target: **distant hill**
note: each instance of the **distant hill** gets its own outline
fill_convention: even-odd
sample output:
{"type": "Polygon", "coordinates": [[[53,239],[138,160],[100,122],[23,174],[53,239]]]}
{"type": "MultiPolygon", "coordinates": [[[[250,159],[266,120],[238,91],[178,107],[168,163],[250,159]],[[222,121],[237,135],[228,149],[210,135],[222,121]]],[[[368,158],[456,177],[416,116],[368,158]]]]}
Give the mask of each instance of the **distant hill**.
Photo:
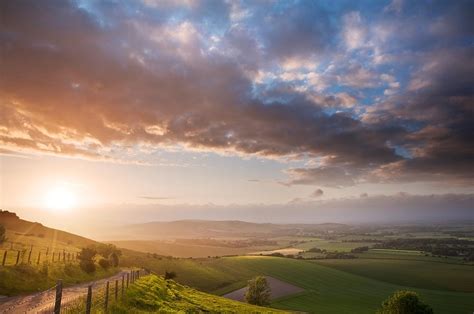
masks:
{"type": "Polygon", "coordinates": [[[284,224],[256,223],[232,220],[226,221],[194,220],[178,220],[180,221],[162,222],[153,222],[123,226],[113,231],[108,232],[107,236],[108,240],[153,240],[171,238],[213,238],[236,237],[275,236],[312,234],[317,233],[326,233],[350,228],[350,226],[343,224],[330,223],[322,224],[284,224]]]}

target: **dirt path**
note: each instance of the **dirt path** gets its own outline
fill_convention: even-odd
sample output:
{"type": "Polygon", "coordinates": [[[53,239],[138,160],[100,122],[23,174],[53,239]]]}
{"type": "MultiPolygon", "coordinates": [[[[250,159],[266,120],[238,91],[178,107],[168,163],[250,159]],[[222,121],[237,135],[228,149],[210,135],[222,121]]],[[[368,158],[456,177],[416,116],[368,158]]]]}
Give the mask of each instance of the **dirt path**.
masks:
{"type": "MultiPolygon", "coordinates": [[[[265,276],[270,287],[271,291],[271,300],[276,299],[285,296],[297,293],[304,291],[305,290],[299,287],[280,280],[269,276],[265,276]]],[[[245,301],[245,292],[247,291],[247,287],[245,287],[240,289],[236,290],[225,295],[223,297],[234,300],[239,301],[245,301]]]]}
{"type": "MultiPolygon", "coordinates": [[[[18,296],[0,299],[0,313],[38,313],[50,308],[54,305],[55,297],[55,288],[54,287],[45,291],[23,296],[18,296]]],[[[63,288],[63,299],[66,303],[71,301],[87,294],[87,288],[90,284],[99,285],[112,280],[121,279],[123,274],[125,274],[129,271],[123,270],[121,272],[113,276],[91,282],[83,283],[63,288]]]]}

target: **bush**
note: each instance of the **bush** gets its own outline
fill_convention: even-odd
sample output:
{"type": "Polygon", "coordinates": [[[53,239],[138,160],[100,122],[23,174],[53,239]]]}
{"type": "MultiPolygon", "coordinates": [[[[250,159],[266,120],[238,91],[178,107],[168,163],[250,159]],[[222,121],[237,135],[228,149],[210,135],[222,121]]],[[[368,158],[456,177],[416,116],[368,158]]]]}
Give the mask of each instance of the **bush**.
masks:
{"type": "Polygon", "coordinates": [[[80,261],[80,268],[87,273],[94,273],[96,271],[96,267],[93,261],[89,261],[83,260],[84,261],[80,261]]]}
{"type": "Polygon", "coordinates": [[[422,302],[419,298],[417,293],[412,291],[402,290],[396,292],[386,300],[382,304],[382,308],[377,312],[380,314],[433,314],[433,309],[428,305],[422,302]]]}
{"type": "Polygon", "coordinates": [[[245,299],[249,304],[260,305],[260,306],[264,305],[268,305],[270,302],[270,297],[271,291],[268,283],[265,277],[261,276],[258,276],[248,282],[248,288],[245,295],[245,299]]]}
{"type": "Polygon", "coordinates": [[[164,279],[167,280],[176,278],[177,275],[176,272],[172,271],[171,272],[165,271],[164,279]]]}
{"type": "Polygon", "coordinates": [[[110,261],[106,259],[103,258],[99,260],[99,265],[104,269],[108,269],[111,265],[110,261]]]}

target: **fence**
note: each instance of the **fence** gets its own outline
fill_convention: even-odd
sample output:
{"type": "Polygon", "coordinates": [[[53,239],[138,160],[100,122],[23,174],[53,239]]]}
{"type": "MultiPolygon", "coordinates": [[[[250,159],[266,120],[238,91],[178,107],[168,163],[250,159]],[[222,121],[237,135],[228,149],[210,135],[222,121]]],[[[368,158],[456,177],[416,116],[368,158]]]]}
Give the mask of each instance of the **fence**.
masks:
{"type": "Polygon", "coordinates": [[[44,313],[53,313],[57,314],[62,313],[93,313],[102,312],[106,313],[112,305],[123,298],[127,289],[138,279],[142,276],[149,273],[144,270],[133,270],[129,272],[123,272],[113,278],[106,280],[98,281],[89,285],[77,286],[63,289],[63,285],[60,279],[55,286],[39,294],[36,298],[41,301],[25,310],[25,312],[44,313]]]}
{"type": "Polygon", "coordinates": [[[63,250],[55,250],[48,248],[39,248],[31,246],[27,249],[18,250],[4,249],[0,249],[0,266],[9,266],[22,264],[26,264],[39,265],[40,263],[47,262],[55,263],[62,262],[69,262],[76,261],[78,256],[79,252],[75,251],[74,252],[63,250]]]}

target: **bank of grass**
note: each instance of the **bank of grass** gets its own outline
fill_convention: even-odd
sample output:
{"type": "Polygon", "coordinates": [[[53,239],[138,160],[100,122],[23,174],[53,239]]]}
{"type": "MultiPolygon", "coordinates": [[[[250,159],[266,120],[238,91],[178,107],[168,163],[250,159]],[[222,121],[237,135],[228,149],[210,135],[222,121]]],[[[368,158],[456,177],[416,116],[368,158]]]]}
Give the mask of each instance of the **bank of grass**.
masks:
{"type": "Polygon", "coordinates": [[[45,264],[38,266],[34,266],[26,264],[22,264],[17,266],[0,267],[0,295],[13,296],[13,295],[24,294],[45,290],[55,285],[58,279],[62,279],[65,286],[91,281],[111,276],[119,272],[119,268],[110,268],[106,270],[102,268],[98,267],[94,273],[88,274],[81,269],[78,264],[66,263],[68,264],[45,264]]]}
{"type": "Polygon", "coordinates": [[[154,275],[149,275],[140,279],[127,290],[125,298],[120,302],[112,306],[111,312],[116,313],[146,313],[150,312],[171,313],[200,313],[204,312],[219,313],[284,313],[284,311],[268,308],[255,306],[240,302],[234,301],[202,292],[196,290],[179,284],[171,280],[166,281],[161,277],[154,275]]]}

